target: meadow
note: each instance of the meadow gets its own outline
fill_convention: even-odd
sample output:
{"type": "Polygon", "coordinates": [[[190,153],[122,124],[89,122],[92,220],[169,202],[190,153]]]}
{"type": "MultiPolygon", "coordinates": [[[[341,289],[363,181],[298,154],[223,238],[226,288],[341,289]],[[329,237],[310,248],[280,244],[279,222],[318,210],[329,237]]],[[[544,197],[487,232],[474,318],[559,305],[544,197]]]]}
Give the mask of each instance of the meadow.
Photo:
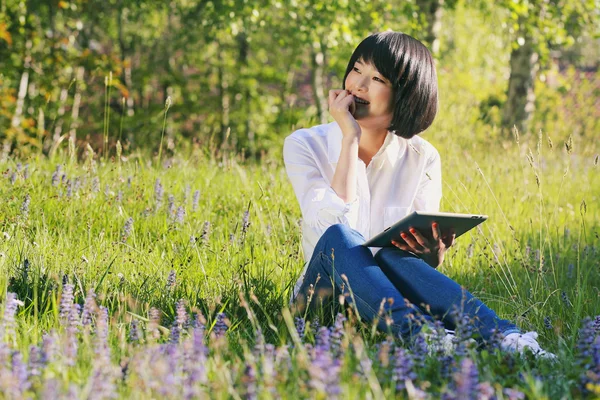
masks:
{"type": "Polygon", "coordinates": [[[497,311],[501,317],[513,319],[524,331],[537,330],[543,347],[559,355],[558,363],[471,347],[462,337],[455,354],[427,353],[422,336],[411,345],[374,330],[368,323],[358,321],[352,310],[329,309],[319,315],[301,314],[288,307],[289,292],[302,266],[298,207],[280,160],[273,156],[257,164],[217,148],[192,147],[158,157],[136,152],[101,158],[89,147],[80,160],[68,145],[52,158],[41,156],[1,160],[0,278],[3,315],[0,325],[0,385],[4,398],[460,398],[572,398],[600,396],[600,265],[598,236],[600,181],[596,143],[583,137],[556,137],[546,134],[472,140],[454,139],[455,126],[424,134],[439,149],[444,163],[444,211],[487,213],[491,218],[478,230],[459,239],[441,269],[497,311]]]}

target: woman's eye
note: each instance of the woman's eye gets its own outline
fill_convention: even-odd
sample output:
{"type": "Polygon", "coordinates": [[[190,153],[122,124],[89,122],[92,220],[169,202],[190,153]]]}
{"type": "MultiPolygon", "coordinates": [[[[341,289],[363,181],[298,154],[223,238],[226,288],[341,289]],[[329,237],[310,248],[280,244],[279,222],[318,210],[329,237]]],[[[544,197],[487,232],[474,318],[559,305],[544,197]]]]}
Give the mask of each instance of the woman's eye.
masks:
{"type": "Polygon", "coordinates": [[[357,67],[353,67],[353,70],[359,73],[360,73],[359,69],[357,67]]]}
{"type": "Polygon", "coordinates": [[[382,79],[375,77],[374,80],[384,83],[385,83],[382,79]]]}

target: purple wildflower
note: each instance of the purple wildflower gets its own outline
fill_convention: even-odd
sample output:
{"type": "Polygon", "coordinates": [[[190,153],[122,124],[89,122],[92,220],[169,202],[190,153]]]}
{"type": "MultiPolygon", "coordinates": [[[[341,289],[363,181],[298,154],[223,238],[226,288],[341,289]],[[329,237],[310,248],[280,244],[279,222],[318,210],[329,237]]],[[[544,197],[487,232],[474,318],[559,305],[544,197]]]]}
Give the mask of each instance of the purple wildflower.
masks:
{"type": "Polygon", "coordinates": [[[344,323],[346,319],[342,313],[337,313],[335,320],[334,325],[331,330],[331,345],[332,351],[335,357],[339,357],[343,355],[341,346],[342,338],[344,334],[344,323]]]}
{"type": "Polygon", "coordinates": [[[15,335],[15,325],[16,327],[15,317],[18,306],[22,306],[24,303],[17,299],[16,293],[9,292],[6,297],[4,315],[3,319],[0,323],[0,341],[3,341],[5,336],[8,336],[12,340],[15,335]]]}
{"type": "Polygon", "coordinates": [[[120,203],[122,202],[123,196],[123,191],[121,190],[119,190],[117,194],[116,201],[120,203]]]}
{"type": "Polygon", "coordinates": [[[264,336],[260,327],[256,327],[255,338],[255,343],[253,353],[257,356],[265,352],[265,341],[264,336]]]}
{"type": "Polygon", "coordinates": [[[459,371],[454,374],[453,379],[448,388],[448,392],[444,393],[442,398],[446,400],[461,400],[466,399],[489,400],[495,398],[493,389],[488,382],[479,383],[479,373],[476,365],[470,358],[464,358],[461,362],[459,371]]]}
{"type": "Polygon", "coordinates": [[[168,205],[167,210],[168,208],[168,217],[172,219],[175,213],[175,199],[174,195],[170,194],[169,194],[167,199],[168,205]]]}
{"type": "Polygon", "coordinates": [[[74,298],[74,285],[68,283],[63,285],[63,289],[61,297],[60,306],[60,317],[62,320],[66,320],[68,316],[71,311],[74,298]]]}
{"type": "Polygon", "coordinates": [[[328,327],[322,326],[324,327],[320,327],[317,333],[316,338],[316,347],[324,351],[329,352],[330,352],[331,348],[331,333],[328,327]]]}
{"type": "Polygon", "coordinates": [[[226,317],[225,313],[218,313],[216,317],[216,322],[213,331],[215,335],[217,338],[222,337],[224,337],[228,329],[228,326],[225,321],[226,317]]]}
{"type": "Polygon", "coordinates": [[[573,278],[574,264],[569,264],[567,273],[567,277],[568,279],[572,279],[573,278]]]}
{"type": "Polygon", "coordinates": [[[377,352],[377,360],[380,366],[384,368],[385,373],[389,372],[388,368],[395,346],[393,338],[389,335],[385,340],[381,342],[376,344],[377,352]]]}
{"type": "Polygon", "coordinates": [[[175,220],[178,224],[182,225],[184,223],[185,213],[186,215],[184,206],[180,206],[177,208],[175,220]]]}
{"type": "Polygon", "coordinates": [[[204,223],[203,230],[201,236],[201,240],[203,244],[207,244],[209,241],[210,227],[210,223],[209,221],[205,221],[204,223]]]}
{"type": "Polygon", "coordinates": [[[96,319],[95,353],[99,358],[106,357],[110,362],[110,348],[108,344],[109,326],[108,309],[103,306],[99,306],[96,319]]]}
{"type": "Polygon", "coordinates": [[[249,220],[250,214],[248,209],[244,213],[242,221],[241,236],[240,234],[241,238],[242,243],[243,243],[248,230],[250,226],[250,222],[249,220]]]}
{"type": "Polygon", "coordinates": [[[490,352],[494,352],[496,350],[500,350],[501,348],[501,343],[504,337],[503,333],[499,330],[494,328],[490,337],[486,342],[487,348],[488,348],[490,352]]]}
{"type": "Polygon", "coordinates": [[[208,350],[204,343],[204,327],[203,323],[199,322],[197,316],[195,326],[192,331],[191,338],[187,340],[183,343],[183,371],[184,375],[183,384],[183,391],[185,400],[201,397],[199,385],[203,385],[207,384],[208,380],[206,368],[206,361],[208,354],[208,350]]]}
{"type": "Polygon", "coordinates": [[[583,321],[583,327],[579,331],[579,335],[577,343],[576,348],[579,354],[578,357],[578,364],[583,365],[584,369],[588,369],[591,361],[592,353],[592,346],[595,340],[600,334],[595,328],[595,321],[592,321],[590,317],[586,317],[583,321]]]}
{"type": "Polygon", "coordinates": [[[67,183],[67,191],[66,196],[69,198],[71,198],[73,193],[74,185],[74,181],[72,180],[68,180],[67,183]]]}
{"type": "Polygon", "coordinates": [[[133,224],[134,222],[132,217],[129,217],[126,221],[123,229],[123,233],[121,239],[122,242],[125,243],[131,234],[133,230],[133,224]]]}
{"type": "Polygon", "coordinates": [[[155,182],[154,189],[156,205],[157,210],[161,206],[164,195],[164,191],[163,187],[159,178],[157,178],[155,182]]]}
{"type": "Polygon", "coordinates": [[[138,321],[134,318],[131,322],[130,326],[129,337],[131,342],[135,343],[139,342],[140,336],[139,337],[139,332],[138,321]]]}
{"type": "Polygon", "coordinates": [[[32,385],[29,381],[29,377],[27,365],[23,361],[23,357],[20,351],[14,351],[12,359],[12,366],[13,386],[15,394],[14,398],[22,398],[24,394],[29,388],[32,385]]]}
{"type": "Polygon", "coordinates": [[[597,335],[599,335],[600,333],[600,315],[596,316],[592,324],[594,330],[597,335]]]}
{"type": "Polygon", "coordinates": [[[197,211],[199,202],[200,192],[199,190],[196,190],[193,195],[192,204],[192,209],[195,213],[197,211]]]}
{"type": "Polygon", "coordinates": [[[572,304],[569,299],[566,292],[564,291],[562,291],[561,294],[561,298],[566,307],[571,308],[572,306],[572,304]]]}
{"type": "Polygon", "coordinates": [[[318,333],[320,328],[320,324],[319,320],[317,316],[316,315],[312,322],[312,326],[311,328],[312,332],[317,333],[318,333]]]}
{"type": "Polygon", "coordinates": [[[275,346],[269,343],[265,345],[265,350],[262,356],[261,373],[266,391],[270,393],[272,397],[276,397],[275,382],[277,373],[275,367],[275,346]]]}
{"type": "Polygon", "coordinates": [[[28,374],[33,377],[40,377],[45,367],[45,363],[42,360],[42,349],[38,346],[34,345],[30,345],[29,350],[28,370],[28,374]]]}
{"type": "Polygon", "coordinates": [[[406,386],[405,382],[408,380],[412,381],[416,379],[417,375],[414,371],[414,364],[413,360],[411,356],[404,348],[400,347],[396,347],[393,358],[393,362],[392,381],[396,383],[396,390],[400,391],[404,390],[406,386]]]}
{"type": "Polygon", "coordinates": [[[58,186],[60,182],[60,176],[62,171],[61,170],[62,166],[61,165],[57,165],[55,170],[52,175],[52,186],[58,186]]]}
{"type": "Polygon", "coordinates": [[[508,388],[504,388],[502,393],[506,396],[507,400],[524,400],[526,395],[522,392],[516,389],[508,388]]]}
{"type": "Polygon", "coordinates": [[[583,373],[580,378],[580,386],[582,391],[585,395],[589,395],[592,391],[591,387],[596,387],[600,386],[600,335],[594,338],[594,340],[590,347],[588,362],[584,366],[583,373]]]}
{"type": "Polygon", "coordinates": [[[71,303],[69,311],[66,317],[66,330],[65,328],[66,337],[60,342],[63,346],[63,354],[65,358],[65,363],[70,366],[75,365],[78,351],[79,339],[78,340],[79,322],[80,324],[79,315],[79,305],[71,303]]]}
{"type": "Polygon", "coordinates": [[[245,387],[245,394],[244,398],[249,400],[253,400],[258,398],[257,394],[256,369],[252,362],[246,361],[245,365],[244,374],[242,378],[242,381],[245,387]]]}
{"type": "Polygon", "coordinates": [[[171,270],[167,278],[167,282],[166,283],[167,289],[173,288],[176,282],[176,272],[175,270],[171,270]]]}
{"type": "Polygon", "coordinates": [[[188,184],[186,184],[184,191],[183,202],[186,203],[187,203],[188,200],[190,195],[191,189],[190,185],[188,184]]]}
{"type": "Polygon", "coordinates": [[[64,396],[60,389],[61,385],[58,379],[54,378],[49,379],[45,380],[40,398],[53,399],[63,398],[64,396]]]}
{"type": "Polygon", "coordinates": [[[303,340],[305,335],[305,329],[306,325],[305,324],[305,319],[301,317],[296,317],[295,320],[295,324],[296,330],[301,340],[303,340]]]}
{"type": "Polygon", "coordinates": [[[89,399],[104,399],[117,397],[115,380],[119,377],[120,369],[114,367],[111,363],[110,348],[108,342],[108,332],[109,326],[108,309],[103,306],[99,306],[96,318],[96,334],[94,342],[94,349],[96,356],[93,365],[90,381],[91,389],[89,399]]]}
{"type": "Polygon", "coordinates": [[[552,319],[548,316],[547,316],[545,317],[544,318],[544,324],[545,328],[551,330],[553,327],[551,320],[552,319]]]}
{"type": "MultiPolygon", "coordinates": [[[[410,349],[412,353],[412,357],[415,368],[420,368],[424,367],[426,358],[429,352],[429,348],[426,340],[423,334],[420,331],[419,334],[415,335],[411,342],[410,349]]],[[[438,339],[441,340],[443,337],[438,339]]]]}
{"type": "Polygon", "coordinates": [[[321,393],[325,393],[328,398],[337,399],[341,393],[340,382],[340,373],[341,365],[340,360],[333,357],[330,351],[329,334],[329,329],[323,326],[319,331],[318,339],[319,343],[311,350],[311,358],[312,362],[308,372],[310,377],[309,385],[315,390],[321,393]]]}
{"type": "Polygon", "coordinates": [[[95,300],[96,295],[93,289],[89,289],[85,299],[81,317],[81,321],[83,326],[87,326],[91,325],[93,318],[94,313],[97,307],[95,300]]]}
{"type": "Polygon", "coordinates": [[[149,320],[148,329],[149,335],[152,340],[156,340],[160,338],[160,332],[158,328],[160,324],[161,317],[160,316],[160,311],[152,306],[149,311],[149,320]]]}
{"type": "Polygon", "coordinates": [[[29,179],[30,175],[29,164],[26,164],[24,168],[24,173],[23,175],[25,180],[29,179]]]}
{"type": "Polygon", "coordinates": [[[94,193],[98,193],[100,190],[100,181],[97,175],[92,178],[92,192],[94,193]]]}
{"type": "Polygon", "coordinates": [[[54,331],[43,335],[42,339],[41,352],[41,362],[45,365],[55,360],[57,356],[58,352],[58,345],[56,340],[56,336],[54,331]]]}
{"type": "Polygon", "coordinates": [[[449,378],[455,368],[456,362],[455,358],[451,355],[444,355],[438,357],[440,368],[440,374],[441,378],[445,380],[449,378]]]}
{"type": "Polygon", "coordinates": [[[13,171],[11,174],[10,179],[10,183],[14,185],[17,179],[17,173],[13,171]]]}
{"type": "Polygon", "coordinates": [[[29,210],[31,198],[29,194],[26,194],[26,195],[23,202],[21,206],[21,216],[25,219],[27,219],[29,212],[29,210]]]}
{"type": "Polygon", "coordinates": [[[182,299],[176,303],[176,318],[173,324],[171,331],[171,337],[170,339],[171,343],[178,343],[180,339],[181,332],[187,328],[189,318],[186,309],[185,300],[182,299]]]}

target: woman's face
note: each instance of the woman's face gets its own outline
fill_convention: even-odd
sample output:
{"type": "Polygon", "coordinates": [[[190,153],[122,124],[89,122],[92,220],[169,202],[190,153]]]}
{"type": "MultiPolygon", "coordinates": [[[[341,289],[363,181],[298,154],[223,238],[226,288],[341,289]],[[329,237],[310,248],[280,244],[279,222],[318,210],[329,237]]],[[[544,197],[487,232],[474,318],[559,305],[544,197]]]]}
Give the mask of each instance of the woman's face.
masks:
{"type": "Polygon", "coordinates": [[[393,114],[393,91],[391,82],[389,81],[380,74],[374,65],[358,59],[346,78],[345,83],[345,89],[349,91],[355,98],[356,109],[354,116],[360,126],[376,129],[386,128],[390,125],[393,114]]]}

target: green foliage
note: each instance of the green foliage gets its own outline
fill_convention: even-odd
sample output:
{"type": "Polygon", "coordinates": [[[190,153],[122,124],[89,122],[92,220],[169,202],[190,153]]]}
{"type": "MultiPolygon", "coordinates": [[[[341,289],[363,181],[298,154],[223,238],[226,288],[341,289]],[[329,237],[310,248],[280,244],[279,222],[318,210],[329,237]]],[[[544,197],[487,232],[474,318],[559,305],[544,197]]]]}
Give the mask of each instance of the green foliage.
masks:
{"type": "MultiPolygon", "coordinates": [[[[562,48],[592,35],[597,13],[590,1],[537,2],[413,1],[374,1],[324,2],[313,0],[282,2],[274,0],[249,1],[235,0],[206,2],[179,0],[167,3],[153,3],[124,0],[98,1],[64,0],[47,3],[6,0],[0,9],[0,139],[22,154],[38,153],[51,154],[73,137],[82,149],[88,141],[96,151],[104,151],[104,136],[108,133],[111,152],[119,137],[126,147],[149,147],[156,152],[162,129],[164,104],[169,95],[173,102],[165,135],[166,151],[172,151],[175,142],[192,138],[201,143],[211,142],[245,152],[246,156],[255,157],[276,149],[279,139],[297,127],[316,123],[320,120],[310,79],[316,72],[310,62],[316,51],[324,57],[324,90],[342,85],[341,78],[351,51],[361,39],[370,33],[387,29],[401,30],[427,41],[430,22],[427,13],[438,3],[444,10],[440,36],[441,48],[437,69],[449,74],[465,95],[482,101],[489,96],[503,99],[511,44],[518,40],[517,30],[523,28],[531,32],[540,50],[562,48]],[[106,90],[105,81],[112,72],[110,91],[106,90]],[[97,116],[111,114],[103,123],[97,116]]],[[[487,114],[482,122],[495,124],[498,118],[487,114]]]]}

